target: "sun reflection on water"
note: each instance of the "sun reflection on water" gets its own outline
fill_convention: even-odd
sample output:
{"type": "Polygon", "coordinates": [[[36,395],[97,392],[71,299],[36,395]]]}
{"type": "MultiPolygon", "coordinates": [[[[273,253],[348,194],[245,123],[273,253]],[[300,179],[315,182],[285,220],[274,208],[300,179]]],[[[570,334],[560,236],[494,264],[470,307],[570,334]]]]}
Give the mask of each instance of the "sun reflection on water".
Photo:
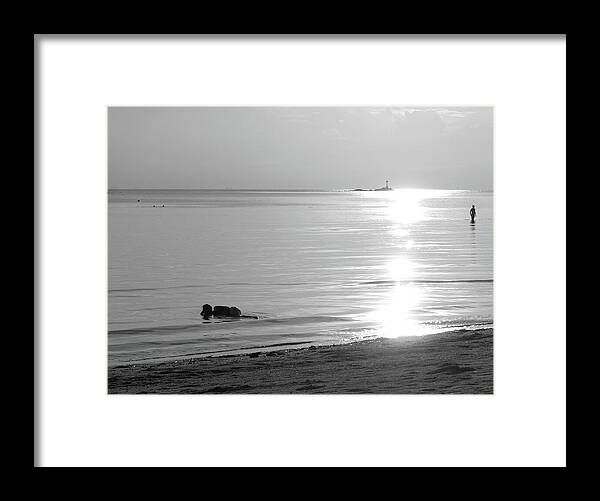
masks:
{"type": "Polygon", "coordinates": [[[400,256],[387,263],[387,279],[397,281],[406,281],[411,279],[414,275],[415,270],[416,266],[407,256],[400,256]]]}
{"type": "Polygon", "coordinates": [[[406,284],[396,284],[393,290],[385,300],[382,306],[366,315],[366,320],[371,321],[377,324],[376,332],[379,336],[393,338],[404,336],[419,335],[424,333],[422,328],[416,320],[411,315],[411,311],[420,303],[421,295],[421,291],[411,283],[406,284]]]}
{"type": "Polygon", "coordinates": [[[405,189],[392,192],[388,202],[390,202],[387,208],[387,214],[390,220],[397,224],[409,225],[425,218],[425,208],[421,205],[421,201],[427,197],[427,190],[405,189]]]}
{"type": "Polygon", "coordinates": [[[410,236],[413,225],[427,218],[427,211],[422,202],[426,199],[438,196],[443,196],[443,192],[437,193],[431,190],[411,189],[402,189],[391,192],[381,192],[381,197],[386,203],[384,207],[384,214],[391,224],[389,231],[394,240],[395,256],[389,260],[385,267],[386,281],[393,283],[391,290],[383,297],[379,306],[367,314],[365,319],[377,325],[376,331],[377,335],[390,338],[405,336],[422,335],[427,333],[425,327],[419,324],[415,318],[413,312],[421,304],[423,292],[418,286],[412,283],[420,266],[415,259],[418,255],[416,243],[410,236]]]}

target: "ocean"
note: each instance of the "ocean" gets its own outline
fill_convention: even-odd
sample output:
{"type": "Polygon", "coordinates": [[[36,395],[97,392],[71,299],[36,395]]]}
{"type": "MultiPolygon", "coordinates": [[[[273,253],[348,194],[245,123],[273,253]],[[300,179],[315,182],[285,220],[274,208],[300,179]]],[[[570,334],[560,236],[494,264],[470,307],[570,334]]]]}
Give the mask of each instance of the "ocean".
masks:
{"type": "Polygon", "coordinates": [[[353,342],[380,337],[419,336],[440,332],[489,327],[493,325],[493,193],[457,190],[399,189],[391,191],[146,190],[108,190],[108,366],[206,356],[353,342]],[[257,319],[203,320],[200,314],[203,304],[235,306],[257,319]],[[474,204],[477,210],[476,222],[471,224],[468,210],[474,204]]]}

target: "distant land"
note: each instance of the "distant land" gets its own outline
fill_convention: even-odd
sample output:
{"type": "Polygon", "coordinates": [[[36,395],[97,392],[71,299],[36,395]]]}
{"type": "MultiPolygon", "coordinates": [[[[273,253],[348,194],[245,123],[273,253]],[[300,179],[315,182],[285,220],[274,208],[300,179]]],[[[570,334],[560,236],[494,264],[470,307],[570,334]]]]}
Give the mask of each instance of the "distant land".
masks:
{"type": "Polygon", "coordinates": [[[351,190],[354,191],[390,191],[394,190],[390,187],[389,186],[389,181],[386,180],[385,185],[385,187],[383,187],[372,189],[368,189],[358,188],[351,190]]]}

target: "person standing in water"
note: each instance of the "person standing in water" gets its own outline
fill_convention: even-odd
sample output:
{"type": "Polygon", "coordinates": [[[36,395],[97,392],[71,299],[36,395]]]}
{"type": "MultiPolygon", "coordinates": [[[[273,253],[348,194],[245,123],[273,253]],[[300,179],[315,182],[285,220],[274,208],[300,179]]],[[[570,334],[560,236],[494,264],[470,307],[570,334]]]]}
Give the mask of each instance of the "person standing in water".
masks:
{"type": "Polygon", "coordinates": [[[474,205],[473,204],[470,210],[471,223],[474,223],[475,221],[476,214],[476,210],[474,205]]]}

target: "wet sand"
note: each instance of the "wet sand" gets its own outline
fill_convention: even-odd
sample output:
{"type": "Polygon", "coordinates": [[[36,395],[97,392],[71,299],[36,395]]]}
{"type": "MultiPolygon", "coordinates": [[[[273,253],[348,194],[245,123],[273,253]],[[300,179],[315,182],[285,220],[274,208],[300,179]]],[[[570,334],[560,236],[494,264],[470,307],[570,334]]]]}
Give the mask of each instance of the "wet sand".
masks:
{"type": "Polygon", "coordinates": [[[331,393],[336,394],[385,393],[408,394],[493,394],[493,328],[474,331],[462,331],[418,337],[373,340],[344,345],[304,348],[230,356],[210,357],[146,364],[113,367],[108,370],[108,394],[191,393],[304,394],[331,393]]]}

